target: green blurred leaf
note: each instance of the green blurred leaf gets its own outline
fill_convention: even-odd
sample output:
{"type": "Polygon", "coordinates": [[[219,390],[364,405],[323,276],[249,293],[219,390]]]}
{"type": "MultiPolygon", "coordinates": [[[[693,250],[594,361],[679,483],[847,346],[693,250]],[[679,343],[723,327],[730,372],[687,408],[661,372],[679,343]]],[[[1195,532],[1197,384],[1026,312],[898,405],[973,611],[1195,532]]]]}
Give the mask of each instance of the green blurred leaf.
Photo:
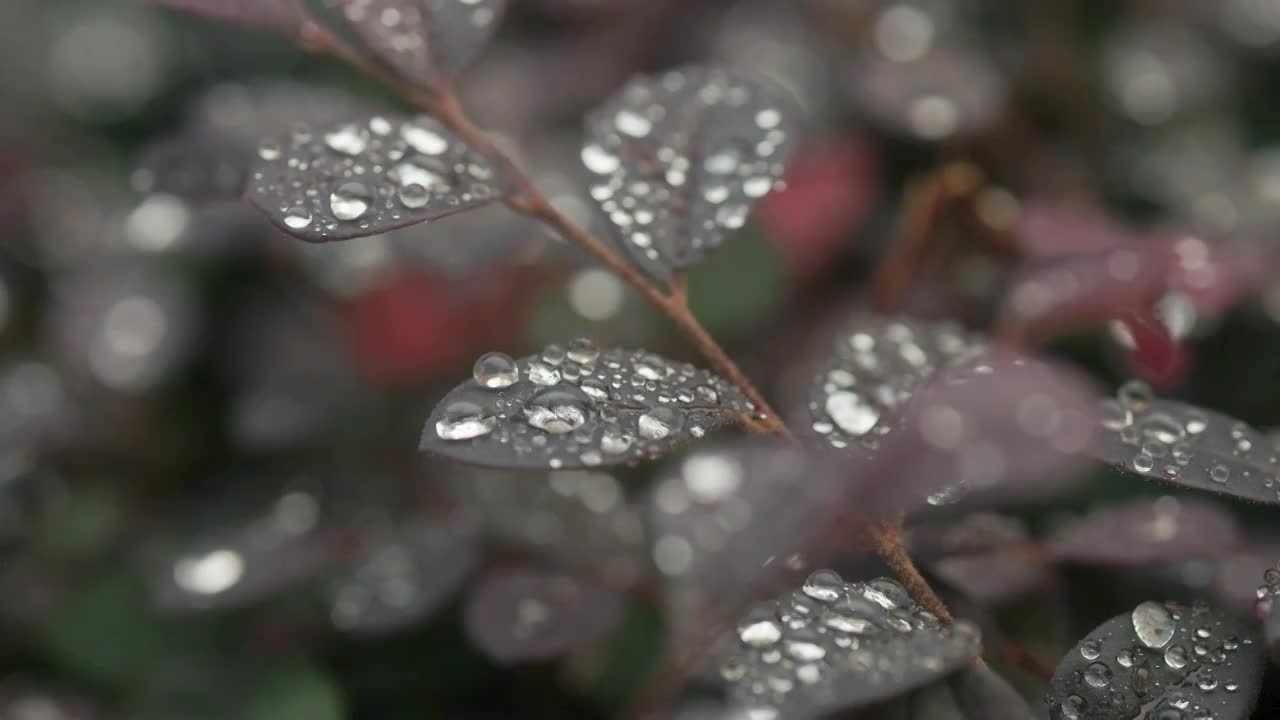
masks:
{"type": "Polygon", "coordinates": [[[751,224],[731,241],[726,242],[716,255],[689,273],[689,302],[694,313],[712,334],[741,334],[758,327],[761,319],[775,309],[781,301],[786,285],[781,260],[757,225],[751,224]]]}
{"type": "Polygon", "coordinates": [[[317,668],[303,665],[293,665],[274,669],[262,677],[260,683],[252,689],[242,713],[239,717],[243,720],[341,720],[346,717],[343,700],[338,688],[331,678],[317,668]]]}

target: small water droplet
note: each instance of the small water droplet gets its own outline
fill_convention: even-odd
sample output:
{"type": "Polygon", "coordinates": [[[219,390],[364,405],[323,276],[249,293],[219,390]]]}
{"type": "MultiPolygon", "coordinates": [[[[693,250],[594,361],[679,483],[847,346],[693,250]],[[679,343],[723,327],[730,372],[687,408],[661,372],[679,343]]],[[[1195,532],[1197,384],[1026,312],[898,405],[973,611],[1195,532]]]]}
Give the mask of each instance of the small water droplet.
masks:
{"type": "Polygon", "coordinates": [[[285,211],[283,219],[286,226],[291,229],[298,230],[306,228],[311,225],[313,219],[311,213],[307,208],[300,206],[294,206],[285,211]]]}
{"type": "Polygon", "coordinates": [[[515,360],[505,353],[497,352],[489,352],[478,358],[473,367],[473,377],[476,383],[482,387],[490,389],[499,389],[509,387],[517,382],[519,378],[518,368],[515,360]]]}
{"type": "Polygon", "coordinates": [[[332,131],[325,134],[325,144],[333,151],[349,156],[357,156],[364,152],[368,144],[368,133],[365,128],[352,124],[345,124],[332,131]]]}
{"type": "Polygon", "coordinates": [[[539,391],[525,403],[524,412],[529,425],[553,434],[562,434],[570,432],[584,425],[588,419],[592,401],[580,388],[570,384],[562,383],[539,391]]]}
{"type": "Polygon", "coordinates": [[[803,584],[802,591],[810,597],[823,602],[834,602],[842,595],[843,587],[843,580],[838,574],[830,570],[818,570],[810,575],[803,584]]]}
{"type": "Polygon", "coordinates": [[[1097,688],[1103,688],[1110,684],[1112,677],[1112,671],[1106,664],[1098,662],[1094,662],[1087,667],[1084,676],[1086,683],[1092,687],[1097,688]]]}
{"type": "Polygon", "coordinates": [[[495,416],[474,403],[462,400],[453,402],[444,409],[441,419],[436,423],[437,436],[447,440],[465,440],[485,435],[493,431],[496,426],[495,416]]]}
{"type": "Polygon", "coordinates": [[[351,221],[359,219],[367,213],[373,201],[373,194],[367,186],[358,182],[346,182],[339,185],[330,195],[329,202],[331,210],[336,218],[343,221],[351,221]]]}
{"type": "Polygon", "coordinates": [[[416,151],[425,155],[440,155],[448,149],[448,141],[440,134],[434,130],[425,126],[425,121],[412,121],[404,124],[401,129],[401,136],[409,146],[416,151]]]}
{"type": "Polygon", "coordinates": [[[673,409],[666,407],[659,407],[648,410],[638,418],[638,429],[641,437],[651,440],[660,440],[679,430],[682,424],[682,416],[673,409]]]}

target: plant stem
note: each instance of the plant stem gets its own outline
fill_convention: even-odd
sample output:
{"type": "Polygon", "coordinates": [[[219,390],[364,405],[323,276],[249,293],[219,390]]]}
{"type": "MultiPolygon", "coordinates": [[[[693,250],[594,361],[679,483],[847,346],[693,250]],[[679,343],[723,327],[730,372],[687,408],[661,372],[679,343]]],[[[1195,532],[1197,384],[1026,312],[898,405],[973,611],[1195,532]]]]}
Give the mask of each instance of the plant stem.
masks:
{"type": "Polygon", "coordinates": [[[909,555],[901,538],[901,522],[881,524],[867,528],[867,534],[879,556],[895,573],[920,606],[937,616],[943,624],[949,625],[954,622],[954,618],[945,604],[923,576],[909,555]]]}

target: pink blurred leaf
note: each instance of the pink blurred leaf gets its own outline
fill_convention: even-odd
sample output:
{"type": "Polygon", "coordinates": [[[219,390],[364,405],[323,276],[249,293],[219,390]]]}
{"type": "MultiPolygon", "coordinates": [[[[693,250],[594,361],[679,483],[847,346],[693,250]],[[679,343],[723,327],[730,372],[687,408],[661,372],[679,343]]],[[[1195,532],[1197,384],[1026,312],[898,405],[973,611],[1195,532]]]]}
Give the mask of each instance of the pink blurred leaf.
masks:
{"type": "Polygon", "coordinates": [[[1234,517],[1216,504],[1198,500],[1163,497],[1153,501],[1143,500],[1123,505],[1104,507],[1065,527],[1045,542],[1046,550],[1051,559],[1061,562],[1123,566],[1137,566],[1196,558],[1219,557],[1238,546],[1242,537],[1234,517]]]}
{"type": "Polygon", "coordinates": [[[621,621],[625,607],[624,598],[616,592],[567,575],[528,569],[510,569],[493,572],[484,578],[468,599],[464,613],[464,626],[468,635],[478,648],[495,661],[505,665],[553,659],[606,634],[621,621]]]}
{"type": "Polygon", "coordinates": [[[1090,209],[1039,199],[1032,198],[1024,203],[1016,234],[1021,251],[1034,258],[1059,258],[1080,255],[1096,255],[1131,244],[1135,239],[1133,234],[1110,223],[1103,217],[1090,209]]]}
{"type": "Polygon", "coordinates": [[[1054,580],[1048,564],[1035,546],[1017,546],[976,554],[944,558],[932,564],[931,569],[935,574],[970,598],[984,605],[998,605],[1047,586],[1054,580]]]}

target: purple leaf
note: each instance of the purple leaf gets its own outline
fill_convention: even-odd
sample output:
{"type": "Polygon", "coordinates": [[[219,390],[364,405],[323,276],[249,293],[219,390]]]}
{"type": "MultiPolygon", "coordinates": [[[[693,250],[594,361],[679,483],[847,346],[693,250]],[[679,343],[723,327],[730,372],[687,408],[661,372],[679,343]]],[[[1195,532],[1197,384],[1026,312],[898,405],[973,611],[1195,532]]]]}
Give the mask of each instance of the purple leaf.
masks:
{"type": "Polygon", "coordinates": [[[1155,398],[1150,388],[1142,382],[1131,381],[1120,387],[1116,399],[1102,402],[1102,428],[1089,448],[1089,456],[1126,473],[1178,486],[1210,491],[1265,504],[1280,504],[1280,463],[1274,442],[1261,432],[1231,417],[1176,401],[1155,398]]]}
{"type": "Polygon", "coordinates": [[[329,595],[332,621],[337,628],[347,633],[370,636],[392,633],[426,619],[452,598],[478,564],[479,554],[473,530],[468,524],[455,518],[439,524],[420,524],[398,529],[372,542],[361,559],[332,584],[329,595]]]}
{"type": "Polygon", "coordinates": [[[508,188],[489,162],[433,119],[423,116],[412,118],[374,116],[364,120],[316,130],[300,127],[287,137],[265,141],[258,149],[258,163],[252,173],[246,197],[286,233],[315,243],[376,234],[432,220],[500,200],[508,188]]]}
{"type": "Polygon", "coordinates": [[[948,683],[965,720],[1030,720],[1033,716],[1025,700],[1002,678],[986,666],[977,665],[964,668],[951,677],[948,683]]]}
{"type": "Polygon", "coordinates": [[[754,202],[772,190],[780,180],[794,140],[783,103],[763,84],[716,69],[691,67],[634,79],[589,117],[582,159],[593,180],[590,192],[610,221],[615,243],[637,266],[657,282],[668,283],[674,275],[697,264],[723,243],[727,234],[743,226],[754,202]]]}
{"type": "Polygon", "coordinates": [[[1045,544],[1049,557],[1056,562],[1126,566],[1139,566],[1197,558],[1218,557],[1238,546],[1242,537],[1234,517],[1216,504],[1192,499],[1177,499],[1165,496],[1154,501],[1142,500],[1124,505],[1100,508],[1055,533],[1045,544]]]}
{"type": "Polygon", "coordinates": [[[615,465],[654,459],[717,428],[733,424],[752,412],[748,402],[728,383],[709,372],[643,351],[599,349],[588,340],[578,339],[565,348],[555,345],[518,361],[501,353],[488,353],[476,361],[472,378],[446,395],[429,415],[419,448],[471,464],[512,469],[554,470],[615,465]]]}
{"type": "Polygon", "coordinates": [[[337,9],[373,52],[405,78],[433,91],[440,91],[446,82],[474,60],[496,28],[507,0],[324,0],[337,9]]]}
{"type": "Polygon", "coordinates": [[[755,607],[740,618],[734,637],[728,638],[718,654],[721,674],[729,686],[729,696],[752,717],[810,718],[872,705],[932,683],[967,665],[981,653],[980,633],[974,624],[962,620],[947,628],[913,602],[904,588],[886,577],[864,582],[845,582],[833,571],[818,571],[800,589],[755,607]]]}
{"type": "Polygon", "coordinates": [[[1032,537],[1024,521],[1016,517],[982,512],[968,513],[950,524],[942,524],[931,518],[908,527],[907,541],[914,557],[932,558],[979,553],[1027,543],[1032,537]]]}
{"type": "Polygon", "coordinates": [[[1111,224],[1103,217],[1089,210],[1040,199],[1032,199],[1024,203],[1017,229],[1017,239],[1022,252],[1034,258],[1056,258],[1083,255],[1097,256],[1135,243],[1138,239],[1136,235],[1111,224]]]}
{"type": "Polygon", "coordinates": [[[494,661],[505,665],[553,659],[604,636],[621,621],[625,607],[625,598],[613,591],[567,575],[529,569],[510,569],[493,572],[484,578],[468,599],[464,613],[464,626],[472,642],[494,661]]]}
{"type": "Polygon", "coordinates": [[[944,558],[933,563],[930,567],[936,575],[978,603],[989,606],[1002,604],[1050,585],[1053,579],[1045,558],[1035,546],[1017,546],[980,553],[944,558]]]}
{"type": "Polygon", "coordinates": [[[226,21],[297,35],[309,18],[304,6],[304,0],[147,0],[154,4],[226,21]]]}
{"type": "Polygon", "coordinates": [[[1162,710],[1206,711],[1216,720],[1246,720],[1257,698],[1264,663],[1260,639],[1245,625],[1204,605],[1188,606],[1166,603],[1144,602],[1132,611],[1115,617],[1095,629],[1062,659],[1044,697],[1051,720],[1127,720],[1137,717],[1159,717],[1162,710]]]}

